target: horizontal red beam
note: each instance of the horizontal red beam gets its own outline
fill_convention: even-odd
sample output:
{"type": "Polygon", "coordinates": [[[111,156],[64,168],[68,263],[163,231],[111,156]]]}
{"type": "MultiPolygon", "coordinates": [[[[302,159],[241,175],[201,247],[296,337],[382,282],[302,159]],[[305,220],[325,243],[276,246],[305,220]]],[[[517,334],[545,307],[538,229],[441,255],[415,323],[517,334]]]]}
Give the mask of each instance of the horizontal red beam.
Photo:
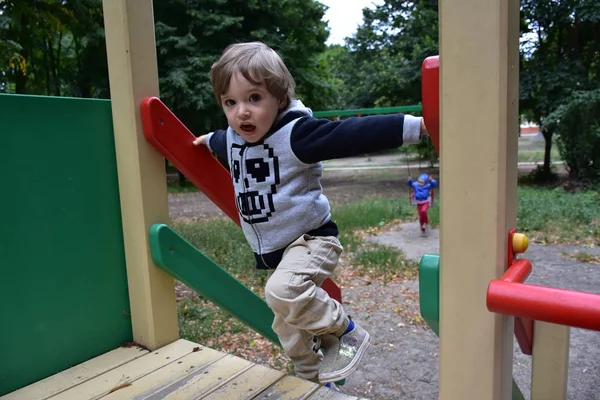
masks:
{"type": "Polygon", "coordinates": [[[488,286],[487,299],[487,309],[492,312],[579,328],[600,331],[600,295],[591,293],[567,290],[499,280],[492,280],[488,286]]]}

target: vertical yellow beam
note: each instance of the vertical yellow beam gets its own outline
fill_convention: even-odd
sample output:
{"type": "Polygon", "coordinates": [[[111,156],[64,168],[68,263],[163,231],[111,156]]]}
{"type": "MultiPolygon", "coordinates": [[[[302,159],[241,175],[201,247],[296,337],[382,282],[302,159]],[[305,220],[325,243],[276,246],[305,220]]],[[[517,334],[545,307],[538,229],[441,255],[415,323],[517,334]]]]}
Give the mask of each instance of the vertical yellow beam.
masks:
{"type": "Polygon", "coordinates": [[[535,320],[531,386],[531,400],[563,400],[567,399],[570,334],[570,327],[543,322],[535,320]]]}
{"type": "Polygon", "coordinates": [[[151,349],[155,349],[178,339],[178,332],[173,279],[153,264],[149,250],[148,231],[151,224],[168,222],[168,209],[166,185],[166,176],[163,157],[148,144],[143,135],[139,109],[140,101],[147,96],[159,96],[152,0],[103,0],[104,15],[110,86],[122,216],[133,333],[135,341],[151,349]]]}
{"type": "Polygon", "coordinates": [[[516,225],[518,74],[519,0],[445,0],[440,2],[441,160],[441,180],[445,189],[441,203],[440,350],[440,400],[471,399],[510,399],[511,393],[513,319],[487,312],[486,292],[489,281],[502,275],[507,261],[508,230],[516,225]]]}

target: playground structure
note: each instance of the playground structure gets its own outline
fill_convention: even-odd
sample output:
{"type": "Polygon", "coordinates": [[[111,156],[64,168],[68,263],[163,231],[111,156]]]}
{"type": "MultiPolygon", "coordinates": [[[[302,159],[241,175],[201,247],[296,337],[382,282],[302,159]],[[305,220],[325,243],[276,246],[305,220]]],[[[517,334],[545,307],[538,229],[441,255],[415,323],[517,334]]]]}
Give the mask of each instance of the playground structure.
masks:
{"type": "MultiPolygon", "coordinates": [[[[0,371],[0,394],[6,399],[160,398],[204,393],[203,398],[329,398],[329,389],[178,338],[173,276],[202,292],[271,340],[278,341],[270,329],[269,309],[258,309],[262,301],[240,285],[233,296],[218,289],[222,285],[235,285],[209,260],[169,228],[164,159],[145,137],[139,104],[158,95],[152,0],[103,0],[111,89],[111,101],[15,96],[0,96],[0,109],[7,111],[10,155],[34,187],[21,184],[13,189],[24,201],[9,209],[5,241],[1,285],[5,303],[16,306],[2,308],[2,365],[0,371]],[[18,284],[26,282],[31,288],[27,291],[18,284]]],[[[514,0],[455,0],[440,2],[440,122],[443,132],[440,143],[442,193],[440,257],[426,256],[422,262],[439,275],[439,286],[426,288],[438,321],[428,319],[440,336],[440,399],[509,399],[512,395],[512,338],[516,316],[519,341],[529,340],[534,358],[531,399],[565,399],[569,328],[558,323],[598,330],[598,296],[564,291],[533,289],[580,301],[559,316],[539,309],[554,305],[552,298],[527,299],[527,285],[521,284],[532,265],[512,257],[527,247],[515,239],[517,136],[507,134],[517,121],[519,2],[514,0]],[[481,128],[476,136],[465,135],[463,110],[471,110],[471,118],[481,128]]],[[[339,393],[336,398],[353,398],[339,393]]]]}

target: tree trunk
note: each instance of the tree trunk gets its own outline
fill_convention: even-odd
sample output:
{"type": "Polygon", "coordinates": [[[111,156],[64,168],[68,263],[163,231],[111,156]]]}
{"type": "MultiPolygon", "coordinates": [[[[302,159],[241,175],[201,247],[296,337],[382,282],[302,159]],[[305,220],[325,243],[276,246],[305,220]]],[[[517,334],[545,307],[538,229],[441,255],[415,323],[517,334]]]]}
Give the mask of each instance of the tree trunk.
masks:
{"type": "Polygon", "coordinates": [[[543,171],[545,176],[550,176],[551,170],[551,158],[552,140],[553,132],[545,130],[544,129],[543,134],[545,141],[545,147],[544,160],[543,171]]]}

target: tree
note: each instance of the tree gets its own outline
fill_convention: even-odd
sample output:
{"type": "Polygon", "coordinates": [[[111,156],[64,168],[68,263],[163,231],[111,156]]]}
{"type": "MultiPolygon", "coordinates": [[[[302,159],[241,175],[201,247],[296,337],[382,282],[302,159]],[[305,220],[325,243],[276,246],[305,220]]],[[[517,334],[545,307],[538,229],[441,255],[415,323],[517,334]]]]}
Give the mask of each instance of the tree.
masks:
{"type": "Polygon", "coordinates": [[[368,93],[361,101],[365,107],[369,103],[376,106],[394,106],[421,103],[421,64],[426,57],[438,54],[438,0],[428,0],[409,1],[401,0],[385,0],[384,4],[378,6],[373,10],[365,8],[363,12],[364,23],[353,37],[348,40],[348,47],[357,64],[361,65],[362,74],[359,78],[364,92],[368,93]]]}
{"type": "Polygon", "coordinates": [[[233,42],[261,40],[279,52],[296,80],[298,96],[314,109],[325,103],[323,99],[333,95],[323,79],[326,73],[319,63],[318,55],[326,49],[325,42],[327,35],[326,26],[322,19],[325,9],[318,1],[290,0],[250,0],[175,0],[155,3],[156,30],[161,97],[193,132],[202,133],[224,125],[225,121],[219,106],[215,101],[208,78],[210,67],[218,58],[225,47],[233,42]]]}
{"type": "Polygon", "coordinates": [[[24,94],[40,94],[57,96],[96,97],[108,96],[108,80],[106,62],[106,54],[103,33],[102,7],[101,0],[16,0],[0,2],[0,69],[0,91],[24,94]]]}
{"type": "MultiPolygon", "coordinates": [[[[600,64],[600,5],[593,0],[563,0],[557,1],[521,0],[522,25],[521,70],[520,105],[521,113],[526,113],[542,126],[542,133],[545,139],[545,152],[543,170],[543,176],[551,176],[550,157],[552,142],[557,124],[544,124],[544,119],[561,105],[566,102],[573,92],[598,88],[598,76],[600,64]]],[[[569,134],[568,130],[562,129],[562,134],[569,134]]]]}

